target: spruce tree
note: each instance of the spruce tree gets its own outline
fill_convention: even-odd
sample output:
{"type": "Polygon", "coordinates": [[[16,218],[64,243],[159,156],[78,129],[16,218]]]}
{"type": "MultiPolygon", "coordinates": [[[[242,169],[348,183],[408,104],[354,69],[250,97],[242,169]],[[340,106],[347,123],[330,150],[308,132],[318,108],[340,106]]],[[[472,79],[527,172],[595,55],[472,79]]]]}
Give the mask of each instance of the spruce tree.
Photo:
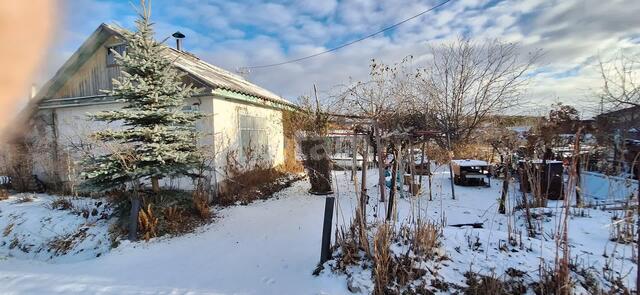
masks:
{"type": "Polygon", "coordinates": [[[165,46],[154,41],[153,25],[150,21],[150,6],[142,0],[135,32],[122,32],[126,47],[125,53],[121,55],[113,51],[116,62],[122,69],[121,79],[114,79],[114,88],[106,93],[126,105],[122,109],[101,112],[89,115],[92,120],[120,124],[122,128],[101,130],[93,134],[94,138],[104,143],[106,148],[98,155],[86,160],[85,173],[88,185],[103,190],[128,185],[131,190],[131,217],[129,221],[129,239],[135,239],[137,228],[137,216],[140,204],[138,189],[143,181],[151,181],[154,192],[158,191],[158,179],[172,175],[186,175],[199,164],[200,158],[196,146],[198,134],[195,130],[195,123],[202,115],[198,113],[181,111],[186,98],[194,96],[199,90],[182,82],[183,74],[174,67],[164,51],[169,49],[165,46]]]}

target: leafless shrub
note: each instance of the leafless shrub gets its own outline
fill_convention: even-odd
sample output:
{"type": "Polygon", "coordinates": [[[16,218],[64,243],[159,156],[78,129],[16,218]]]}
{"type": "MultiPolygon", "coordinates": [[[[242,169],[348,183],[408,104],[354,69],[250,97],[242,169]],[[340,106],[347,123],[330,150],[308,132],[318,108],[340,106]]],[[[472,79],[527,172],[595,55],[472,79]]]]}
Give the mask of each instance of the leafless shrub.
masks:
{"type": "Polygon", "coordinates": [[[12,184],[12,188],[19,192],[25,192],[29,191],[33,173],[33,161],[30,155],[32,151],[30,150],[28,146],[23,144],[19,145],[15,144],[6,144],[2,146],[2,153],[0,153],[0,173],[11,177],[12,184]]]}
{"type": "Polygon", "coordinates": [[[182,219],[183,210],[180,208],[176,206],[173,206],[165,208],[163,213],[164,221],[169,232],[174,234],[178,232],[179,227],[182,222],[183,218],[182,219]]]}
{"type": "Polygon", "coordinates": [[[50,203],[49,206],[52,210],[70,210],[74,208],[74,206],[72,202],[67,198],[63,197],[58,197],[50,203]]]}
{"type": "Polygon", "coordinates": [[[27,194],[23,194],[19,196],[18,199],[16,199],[15,203],[25,203],[34,201],[34,199],[33,195],[27,194]]]}
{"type": "Polygon", "coordinates": [[[356,225],[353,221],[347,229],[343,226],[339,228],[336,232],[336,244],[339,248],[340,252],[336,258],[337,263],[335,268],[336,270],[345,271],[348,266],[355,265],[362,259],[361,250],[358,235],[358,230],[356,229],[356,225]]]}
{"type": "Polygon", "coordinates": [[[226,206],[239,202],[242,204],[247,204],[255,200],[267,197],[278,189],[278,181],[285,178],[288,174],[276,168],[265,168],[250,170],[244,173],[240,173],[234,177],[225,179],[221,184],[218,198],[214,200],[216,204],[226,206]]]}
{"type": "Polygon", "coordinates": [[[201,219],[206,220],[210,219],[211,215],[211,213],[208,200],[207,195],[205,191],[201,189],[197,189],[193,192],[192,197],[192,201],[197,213],[201,219]]]}

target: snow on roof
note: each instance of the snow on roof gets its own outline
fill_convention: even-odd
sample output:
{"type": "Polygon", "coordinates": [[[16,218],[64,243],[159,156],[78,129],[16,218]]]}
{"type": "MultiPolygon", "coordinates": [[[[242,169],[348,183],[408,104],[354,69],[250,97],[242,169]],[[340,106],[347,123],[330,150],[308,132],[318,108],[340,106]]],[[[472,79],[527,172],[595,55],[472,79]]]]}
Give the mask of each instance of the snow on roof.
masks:
{"type": "MultiPolygon", "coordinates": [[[[523,160],[519,160],[519,162],[530,162],[536,164],[540,164],[544,161],[541,159],[535,159],[533,160],[526,160],[528,161],[523,160]]],[[[546,160],[547,165],[548,164],[552,164],[563,163],[562,161],[554,160],[546,160]]]]}
{"type": "MultiPolygon", "coordinates": [[[[269,100],[286,105],[293,105],[292,103],[281,97],[267,90],[248,81],[240,76],[202,60],[196,56],[190,53],[178,50],[174,48],[167,46],[166,55],[174,61],[174,65],[180,69],[194,76],[211,87],[224,89],[269,100]]],[[[116,25],[105,24],[103,25],[118,34],[122,35],[127,30],[116,25]]]]}
{"type": "Polygon", "coordinates": [[[481,166],[488,166],[488,164],[486,161],[469,159],[461,159],[459,160],[452,160],[452,162],[462,167],[481,166]]]}
{"type": "Polygon", "coordinates": [[[532,126],[514,126],[510,127],[507,127],[507,129],[512,131],[520,133],[527,132],[532,129],[532,126]]]}

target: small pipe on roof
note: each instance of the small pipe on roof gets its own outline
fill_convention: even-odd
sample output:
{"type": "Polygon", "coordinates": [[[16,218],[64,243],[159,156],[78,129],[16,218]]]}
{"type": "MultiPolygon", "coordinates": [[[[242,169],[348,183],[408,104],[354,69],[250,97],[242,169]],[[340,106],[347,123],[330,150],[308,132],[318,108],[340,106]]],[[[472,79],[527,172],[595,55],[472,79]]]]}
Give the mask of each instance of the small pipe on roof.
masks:
{"type": "Polygon", "coordinates": [[[171,35],[176,39],[176,48],[178,51],[182,51],[182,38],[183,40],[186,36],[182,33],[178,31],[177,31],[171,35]]]}

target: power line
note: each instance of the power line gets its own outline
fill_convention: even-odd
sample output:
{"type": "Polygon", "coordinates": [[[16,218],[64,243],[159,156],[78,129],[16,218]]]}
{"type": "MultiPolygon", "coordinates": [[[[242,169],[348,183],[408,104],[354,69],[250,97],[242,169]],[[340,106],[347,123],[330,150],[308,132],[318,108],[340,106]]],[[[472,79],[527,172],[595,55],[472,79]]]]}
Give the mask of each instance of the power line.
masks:
{"type": "Polygon", "coordinates": [[[254,69],[272,67],[293,63],[316,57],[321,55],[335,51],[375,36],[379,34],[395,28],[409,21],[421,16],[434,10],[446,4],[453,0],[445,0],[439,4],[410,17],[399,22],[391,25],[380,30],[360,38],[326,50],[315,54],[286,61],[277,63],[263,65],[242,67],[244,69],[254,69]]]}

